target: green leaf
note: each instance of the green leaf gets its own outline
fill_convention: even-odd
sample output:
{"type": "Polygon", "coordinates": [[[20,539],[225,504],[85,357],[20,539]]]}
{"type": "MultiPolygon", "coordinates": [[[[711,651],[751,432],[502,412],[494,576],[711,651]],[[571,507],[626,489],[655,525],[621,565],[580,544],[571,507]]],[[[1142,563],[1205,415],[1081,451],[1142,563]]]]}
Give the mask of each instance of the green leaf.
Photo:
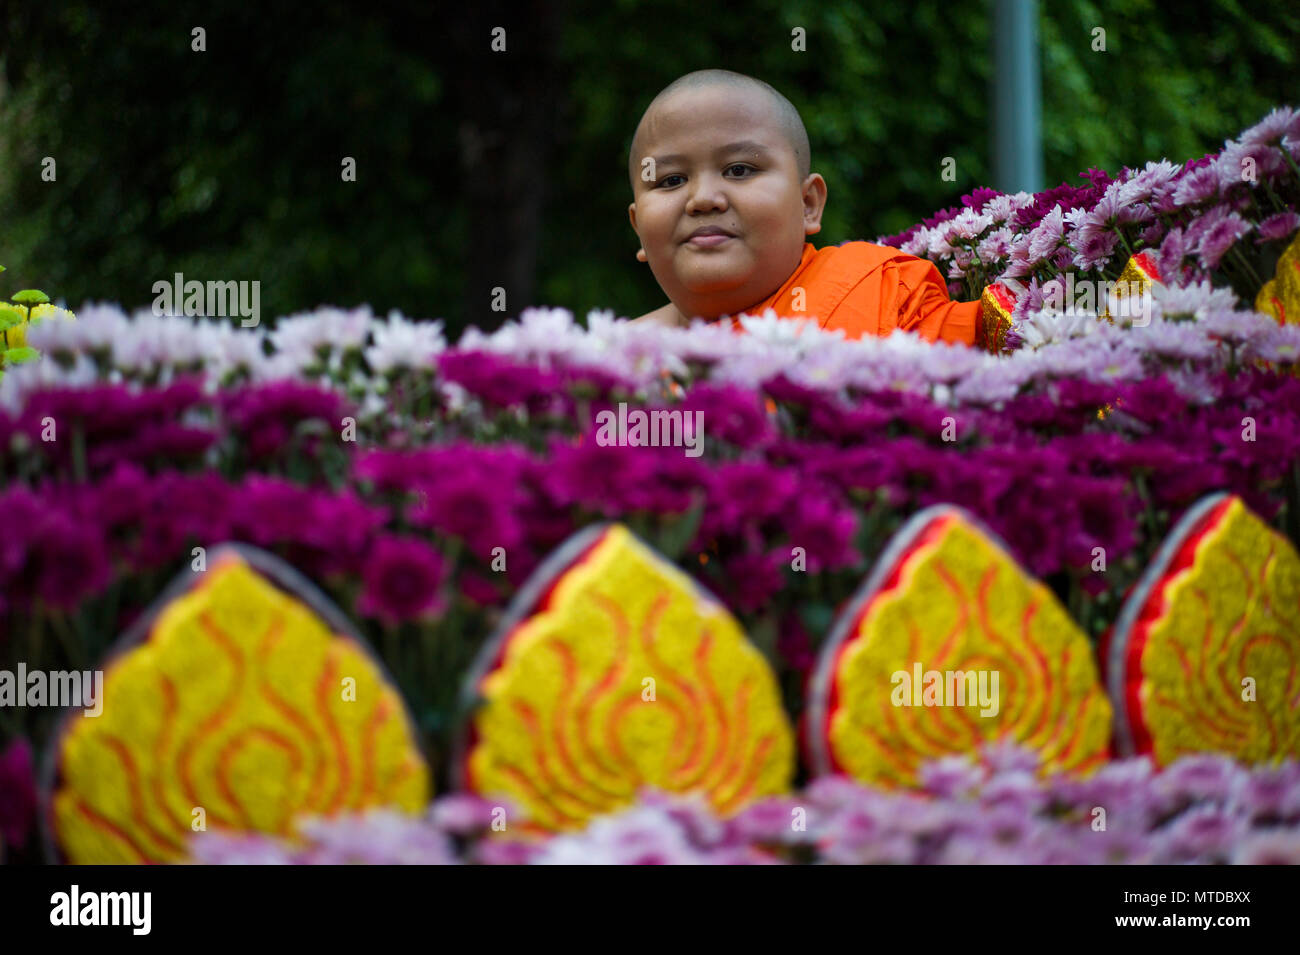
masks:
{"type": "Polygon", "coordinates": [[[697,493],[690,509],[682,515],[667,520],[660,530],[656,544],[658,550],[671,560],[675,561],[679,559],[698,531],[704,508],[704,496],[697,493]]]}
{"type": "Polygon", "coordinates": [[[829,633],[834,620],[834,607],[824,603],[816,602],[803,605],[799,611],[804,626],[816,642],[822,639],[829,633]]]}
{"type": "Polygon", "coordinates": [[[23,324],[24,320],[22,316],[13,314],[8,312],[0,311],[0,331],[12,327],[23,324]]]}
{"type": "Polygon", "coordinates": [[[20,364],[40,358],[40,352],[32,347],[26,346],[8,349],[4,353],[5,365],[20,364]]]}
{"type": "Polygon", "coordinates": [[[39,290],[29,289],[17,292],[12,297],[12,301],[20,305],[31,306],[50,303],[47,295],[39,290]]]}

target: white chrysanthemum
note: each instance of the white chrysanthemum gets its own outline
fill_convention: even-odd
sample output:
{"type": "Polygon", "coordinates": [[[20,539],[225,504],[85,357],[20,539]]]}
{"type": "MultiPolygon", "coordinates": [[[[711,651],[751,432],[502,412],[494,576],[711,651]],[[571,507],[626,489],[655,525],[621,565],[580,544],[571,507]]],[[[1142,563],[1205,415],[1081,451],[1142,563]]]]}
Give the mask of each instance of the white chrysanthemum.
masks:
{"type": "Polygon", "coordinates": [[[28,327],[27,340],[29,345],[43,351],[65,349],[72,351],[90,351],[102,348],[110,348],[130,321],[117,305],[86,304],[77,314],[77,319],[48,319],[28,327]]]}
{"type": "Polygon", "coordinates": [[[854,349],[837,347],[813,349],[789,364],[785,375],[793,382],[806,387],[835,392],[839,391],[851,383],[856,369],[862,367],[862,357],[854,349]]]}
{"type": "Polygon", "coordinates": [[[1014,234],[1009,227],[1004,226],[994,229],[977,246],[977,254],[982,264],[986,266],[998,259],[1004,258],[1009,255],[1014,234]]]}
{"type": "Polygon", "coordinates": [[[754,351],[742,356],[733,356],[722,359],[712,370],[708,380],[756,390],[768,381],[782,374],[788,368],[790,356],[775,348],[762,351],[754,351]]]}
{"type": "Polygon", "coordinates": [[[296,368],[304,368],[317,360],[316,351],[318,344],[329,342],[325,329],[314,321],[311,315],[281,318],[269,336],[275,351],[275,356],[281,364],[291,364],[296,368]]]}
{"type": "MultiPolygon", "coordinates": [[[[513,331],[514,347],[513,352],[521,357],[543,354],[565,353],[582,348],[586,333],[575,321],[571,312],[562,308],[539,308],[525,308],[513,330],[508,324],[499,333],[513,331]]],[[[512,337],[507,334],[502,337],[512,337]]]]}
{"type": "MultiPolygon", "coordinates": [[[[954,385],[952,391],[954,400],[960,404],[977,405],[997,405],[1015,397],[1022,385],[1036,374],[1038,366],[1022,361],[996,360],[974,370],[966,377],[954,385]]],[[[1031,355],[1035,353],[1019,352],[1012,357],[1031,355]]]]}
{"type": "Polygon", "coordinates": [[[1018,196],[1027,195],[1026,193],[1019,193],[1014,195],[999,195],[988,201],[984,207],[984,212],[994,224],[1002,223],[1009,219],[1019,207],[1015,205],[1018,196]]]}
{"type": "Polygon", "coordinates": [[[950,257],[953,253],[954,249],[950,241],[950,234],[940,228],[929,233],[927,246],[917,255],[934,260],[950,257]]]}
{"type": "Polygon", "coordinates": [[[1263,360],[1285,364],[1294,364],[1300,361],[1300,326],[1288,324],[1271,328],[1250,344],[1248,357],[1257,357],[1263,360]]]}
{"type": "Polygon", "coordinates": [[[1065,215],[1059,203],[1044,216],[1028,234],[1027,243],[1027,253],[1031,262],[1039,262],[1057,249],[1063,237],[1065,228],[1065,215]]]}
{"type": "Polygon", "coordinates": [[[875,360],[858,364],[850,369],[847,377],[850,384],[861,390],[898,390],[922,394],[929,393],[931,381],[922,362],[881,353],[875,360]]]}
{"type": "Polygon", "coordinates": [[[736,334],[728,322],[710,323],[697,319],[689,328],[664,328],[667,345],[681,360],[711,363],[748,354],[754,343],[746,336],[736,334]]]}
{"type": "Polygon", "coordinates": [[[472,327],[465,330],[457,344],[457,349],[487,351],[523,360],[532,360],[541,356],[564,355],[569,356],[586,353],[588,349],[585,331],[575,323],[572,313],[562,308],[526,308],[517,320],[511,319],[492,332],[486,333],[472,327]]]}
{"type": "MultiPolygon", "coordinates": [[[[935,342],[930,346],[927,355],[922,359],[927,376],[935,383],[952,383],[965,377],[988,363],[997,359],[981,351],[962,345],[935,342]]],[[[898,336],[891,334],[890,339],[898,336]]]]}
{"type": "Polygon", "coordinates": [[[1094,346],[1091,337],[1052,343],[1040,350],[1039,377],[1067,377],[1076,376],[1087,377],[1095,367],[1108,358],[1111,350],[1109,346],[1099,342],[1094,346]]]}
{"type": "Polygon", "coordinates": [[[457,383],[448,381],[441,381],[438,386],[443,396],[447,411],[453,414],[458,414],[462,412],[469,406],[471,399],[468,391],[462,386],[457,383]]]}
{"type": "Polygon", "coordinates": [[[78,351],[82,350],[81,342],[85,334],[82,321],[68,317],[67,313],[61,313],[46,318],[35,324],[28,324],[26,330],[26,344],[43,352],[59,350],[78,351]]]}
{"type": "Polygon", "coordinates": [[[923,228],[902,244],[900,251],[913,256],[924,256],[934,236],[933,230],[923,228]]]}
{"type": "Polygon", "coordinates": [[[212,323],[183,316],[157,315],[147,311],[137,311],[129,322],[123,323],[119,335],[113,343],[113,361],[115,366],[123,370],[145,373],[158,369],[206,362],[210,356],[215,334],[212,323]]]}
{"type": "Polygon", "coordinates": [[[277,352],[295,358],[303,368],[313,360],[318,346],[326,345],[336,352],[364,346],[373,318],[369,305],[348,311],[335,308],[323,308],[314,312],[297,314],[279,319],[269,337],[277,352]]]}
{"type": "Polygon", "coordinates": [[[376,418],[388,411],[389,406],[387,401],[380,395],[372,391],[366,394],[359,406],[359,413],[362,418],[376,418]]]}
{"type": "Polygon", "coordinates": [[[374,344],[366,349],[365,356],[368,364],[375,371],[382,374],[400,367],[417,368],[427,367],[446,347],[442,321],[419,323],[407,320],[397,312],[391,312],[385,322],[376,322],[372,324],[374,344]]]}
{"type": "Polygon", "coordinates": [[[1181,172],[1182,165],[1163,159],[1159,161],[1149,161],[1120,191],[1121,198],[1134,197],[1129,201],[1145,200],[1152,197],[1160,197],[1172,190],[1174,181],[1181,172]]]}
{"type": "Polygon", "coordinates": [[[1212,335],[1226,342],[1239,344],[1264,339],[1277,327],[1275,320],[1263,314],[1249,311],[1218,311],[1212,313],[1198,324],[1207,335],[1212,335]]]}
{"type": "Polygon", "coordinates": [[[1076,310],[1059,313],[1048,310],[1040,310],[1030,316],[1016,328],[1025,347],[1037,349],[1049,344],[1082,337],[1096,333],[1098,329],[1098,319],[1095,313],[1081,310],[1076,310]]]}
{"type": "Polygon", "coordinates": [[[252,381],[260,383],[297,378],[301,376],[303,364],[298,355],[275,353],[265,357],[255,365],[250,367],[250,376],[252,381]]]}
{"type": "Polygon", "coordinates": [[[252,372],[267,360],[263,346],[265,335],[260,329],[238,328],[222,323],[211,326],[207,366],[211,375],[219,379],[228,372],[243,367],[252,372]]]}
{"type": "Polygon", "coordinates": [[[602,366],[611,372],[642,386],[658,382],[665,374],[678,378],[684,377],[689,373],[686,363],[675,348],[682,340],[680,336],[672,335],[673,329],[646,323],[636,324],[624,322],[591,331],[588,336],[592,344],[602,346],[601,352],[591,351],[586,363],[602,366]]]}
{"type": "Polygon", "coordinates": [[[808,343],[820,335],[835,335],[845,338],[843,331],[824,332],[813,317],[799,319],[779,318],[774,309],[768,308],[761,316],[747,315],[740,316],[740,322],[746,333],[753,336],[756,341],[778,345],[795,346],[808,343]]]}
{"type": "Polygon", "coordinates": [[[978,212],[970,208],[966,208],[959,213],[951,220],[945,223],[947,236],[950,242],[957,240],[972,240],[984,233],[992,225],[993,221],[991,216],[982,212],[978,212]]]}
{"type": "Polygon", "coordinates": [[[1214,312],[1235,310],[1238,301],[1231,289],[1213,287],[1208,280],[1181,286],[1156,285],[1153,289],[1153,309],[1162,316],[1191,315],[1200,322],[1214,312]]]}
{"type": "Polygon", "coordinates": [[[1133,327],[1129,332],[1136,350],[1161,357],[1180,360],[1192,360],[1209,358],[1217,346],[1207,338],[1204,330],[1198,323],[1186,322],[1172,322],[1161,319],[1152,321],[1150,325],[1133,327]]]}
{"type": "Polygon", "coordinates": [[[1187,370],[1175,367],[1168,370],[1165,374],[1171,383],[1179,393],[1193,403],[1203,405],[1213,403],[1217,398],[1217,392],[1207,372],[1202,370],[1187,370]]]}
{"type": "Polygon", "coordinates": [[[534,860],[538,865],[616,865],[633,863],[646,859],[669,864],[692,863],[702,861],[700,852],[690,844],[680,826],[663,808],[649,806],[635,806],[621,812],[593,819],[584,831],[554,836],[534,860]]]}
{"type": "Polygon", "coordinates": [[[1088,373],[1088,377],[1093,380],[1120,381],[1131,381],[1141,379],[1146,375],[1140,356],[1130,349],[1113,349],[1108,352],[1098,352],[1100,360],[1096,361],[1088,373]]]}

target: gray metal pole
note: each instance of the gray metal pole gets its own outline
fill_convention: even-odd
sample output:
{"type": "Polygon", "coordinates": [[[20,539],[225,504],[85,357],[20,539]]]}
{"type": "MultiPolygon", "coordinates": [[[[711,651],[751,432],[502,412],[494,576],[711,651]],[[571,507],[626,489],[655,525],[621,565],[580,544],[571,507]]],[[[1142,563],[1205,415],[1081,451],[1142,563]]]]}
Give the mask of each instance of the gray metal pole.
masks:
{"type": "Polygon", "coordinates": [[[1041,129],[1040,75],[1036,0],[995,0],[993,44],[994,68],[994,186],[1004,192],[1024,191],[1035,192],[1043,190],[1043,166],[1041,129]]]}

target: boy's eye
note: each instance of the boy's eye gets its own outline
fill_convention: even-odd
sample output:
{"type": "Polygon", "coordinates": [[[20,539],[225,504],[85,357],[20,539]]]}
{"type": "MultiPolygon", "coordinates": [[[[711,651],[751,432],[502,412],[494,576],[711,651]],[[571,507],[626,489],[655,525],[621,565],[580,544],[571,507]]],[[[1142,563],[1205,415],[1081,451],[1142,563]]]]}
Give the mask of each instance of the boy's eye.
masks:
{"type": "MultiPolygon", "coordinates": [[[[755,172],[755,168],[745,163],[734,163],[725,168],[724,173],[731,173],[736,170],[740,170],[736,177],[742,178],[746,177],[748,173],[755,172]]],[[[671,180],[682,179],[686,178],[681,174],[669,174],[658,181],[655,185],[656,188],[670,188],[675,184],[671,180]]]]}

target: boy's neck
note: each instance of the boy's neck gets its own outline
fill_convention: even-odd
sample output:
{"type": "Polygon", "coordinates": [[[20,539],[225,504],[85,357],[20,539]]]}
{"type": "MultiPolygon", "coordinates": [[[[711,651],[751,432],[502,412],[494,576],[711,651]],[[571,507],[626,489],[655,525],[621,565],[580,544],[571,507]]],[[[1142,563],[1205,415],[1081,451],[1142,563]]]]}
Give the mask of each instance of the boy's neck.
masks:
{"type": "Polygon", "coordinates": [[[639,321],[671,327],[687,327],[690,323],[673,303],[669,303],[641,317],[639,321]]]}

